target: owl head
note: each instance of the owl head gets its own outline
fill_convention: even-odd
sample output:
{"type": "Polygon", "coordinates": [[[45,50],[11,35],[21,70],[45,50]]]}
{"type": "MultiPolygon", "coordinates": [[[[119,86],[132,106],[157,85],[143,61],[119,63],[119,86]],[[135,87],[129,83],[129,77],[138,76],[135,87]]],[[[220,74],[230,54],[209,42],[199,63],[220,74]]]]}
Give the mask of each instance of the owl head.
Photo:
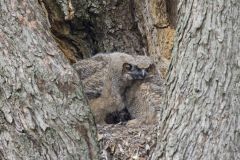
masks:
{"type": "Polygon", "coordinates": [[[149,65],[144,67],[137,65],[129,63],[124,63],[122,66],[122,72],[123,76],[127,78],[129,80],[141,80],[152,77],[156,72],[156,68],[154,64],[149,64],[149,65]]]}

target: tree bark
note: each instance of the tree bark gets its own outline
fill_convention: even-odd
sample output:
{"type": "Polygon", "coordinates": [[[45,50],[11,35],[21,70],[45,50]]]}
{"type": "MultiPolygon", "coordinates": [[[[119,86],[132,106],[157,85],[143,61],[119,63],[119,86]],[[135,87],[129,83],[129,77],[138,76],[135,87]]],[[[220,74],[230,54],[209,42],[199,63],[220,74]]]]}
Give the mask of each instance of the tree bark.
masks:
{"type": "Polygon", "coordinates": [[[162,117],[159,124],[158,143],[152,159],[182,159],[186,160],[199,159],[209,159],[207,160],[218,159],[222,160],[231,159],[240,159],[240,75],[240,47],[239,43],[240,39],[240,4],[238,0],[226,1],[221,0],[215,1],[207,1],[179,0],[178,13],[179,17],[176,40],[174,46],[172,59],[167,80],[166,94],[163,109],[162,117]]]}
{"type": "Polygon", "coordinates": [[[84,159],[98,159],[98,146],[96,140],[96,130],[92,115],[90,113],[88,105],[82,92],[80,81],[77,74],[64,58],[50,32],[49,27],[44,14],[36,0],[0,0],[0,7],[0,74],[0,159],[34,159],[84,159]]]}

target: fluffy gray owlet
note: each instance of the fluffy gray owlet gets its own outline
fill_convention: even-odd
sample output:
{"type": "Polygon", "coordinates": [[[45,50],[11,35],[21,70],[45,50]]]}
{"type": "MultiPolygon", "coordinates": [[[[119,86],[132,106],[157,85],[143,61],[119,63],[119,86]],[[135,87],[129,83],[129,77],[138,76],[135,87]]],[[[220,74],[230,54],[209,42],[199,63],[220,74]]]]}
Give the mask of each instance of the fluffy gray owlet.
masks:
{"type": "MultiPolygon", "coordinates": [[[[128,98],[125,93],[131,88],[135,82],[142,82],[147,79],[153,76],[155,71],[156,71],[155,66],[150,58],[146,56],[133,56],[123,53],[116,52],[108,54],[98,54],[88,59],[82,60],[73,65],[77,71],[83,84],[85,94],[89,101],[90,106],[95,118],[96,123],[102,123],[106,120],[106,116],[110,113],[117,112],[122,110],[126,107],[126,103],[128,98]]],[[[130,94],[127,95],[130,96],[130,94]]]]}

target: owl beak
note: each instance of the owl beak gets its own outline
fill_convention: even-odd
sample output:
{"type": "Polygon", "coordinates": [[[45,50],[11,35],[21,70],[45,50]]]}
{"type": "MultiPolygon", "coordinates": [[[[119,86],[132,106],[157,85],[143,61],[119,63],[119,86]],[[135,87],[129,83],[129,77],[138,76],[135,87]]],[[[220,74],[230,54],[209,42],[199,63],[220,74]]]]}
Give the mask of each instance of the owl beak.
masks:
{"type": "Polygon", "coordinates": [[[144,79],[147,75],[147,73],[145,69],[142,69],[141,72],[138,73],[138,78],[136,78],[141,80],[144,79]]]}
{"type": "Polygon", "coordinates": [[[146,70],[144,69],[140,69],[138,70],[137,70],[131,73],[131,77],[132,76],[134,80],[141,80],[145,79],[145,78],[147,75],[148,74],[146,70]]]}
{"type": "Polygon", "coordinates": [[[147,73],[145,69],[142,69],[141,75],[143,79],[144,78],[147,76],[147,73]]]}

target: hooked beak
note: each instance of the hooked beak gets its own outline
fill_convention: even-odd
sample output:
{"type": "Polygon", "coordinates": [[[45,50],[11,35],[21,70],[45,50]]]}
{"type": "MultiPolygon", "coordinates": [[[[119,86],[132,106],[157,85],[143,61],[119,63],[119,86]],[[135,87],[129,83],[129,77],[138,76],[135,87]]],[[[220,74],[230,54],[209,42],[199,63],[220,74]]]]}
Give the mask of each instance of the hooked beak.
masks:
{"type": "Polygon", "coordinates": [[[147,76],[147,73],[145,69],[142,70],[134,75],[134,77],[133,75],[134,79],[142,80],[143,79],[147,76]]]}
{"type": "Polygon", "coordinates": [[[141,72],[141,75],[142,79],[146,77],[147,75],[147,73],[145,69],[144,68],[141,72]]]}

